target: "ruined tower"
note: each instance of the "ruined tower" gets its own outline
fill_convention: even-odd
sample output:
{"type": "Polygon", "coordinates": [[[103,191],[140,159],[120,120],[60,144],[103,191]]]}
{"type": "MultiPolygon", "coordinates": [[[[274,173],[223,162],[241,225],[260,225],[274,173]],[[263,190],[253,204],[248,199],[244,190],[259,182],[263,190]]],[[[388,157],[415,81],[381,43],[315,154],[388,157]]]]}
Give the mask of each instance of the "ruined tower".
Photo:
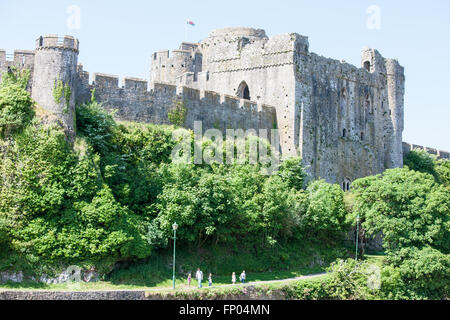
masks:
{"type": "Polygon", "coordinates": [[[386,59],[386,67],[387,83],[389,107],[393,126],[393,137],[390,151],[391,155],[392,167],[403,167],[402,144],[402,133],[404,129],[404,94],[405,92],[404,87],[405,81],[404,72],[404,68],[399,64],[397,60],[391,59],[386,59]]]}
{"type": "Polygon", "coordinates": [[[65,36],[61,38],[55,35],[48,35],[37,39],[36,44],[32,91],[32,98],[36,101],[37,105],[50,120],[55,121],[62,125],[67,135],[69,141],[73,141],[75,136],[75,92],[77,77],[77,64],[79,49],[79,41],[70,36],[65,36]]]}

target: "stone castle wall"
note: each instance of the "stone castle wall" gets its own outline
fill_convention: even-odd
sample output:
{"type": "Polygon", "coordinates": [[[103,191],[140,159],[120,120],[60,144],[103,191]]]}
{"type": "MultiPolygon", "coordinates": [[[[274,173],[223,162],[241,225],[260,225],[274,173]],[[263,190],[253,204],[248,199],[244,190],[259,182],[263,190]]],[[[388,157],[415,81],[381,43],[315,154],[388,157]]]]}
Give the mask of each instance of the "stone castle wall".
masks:
{"type": "MultiPolygon", "coordinates": [[[[0,71],[6,72],[10,66],[32,70],[29,89],[38,102],[68,123],[61,112],[62,106],[51,105],[51,85],[57,78],[69,83],[74,93],[70,104],[88,102],[94,89],[96,98],[107,109],[116,111],[115,115],[118,120],[169,124],[168,113],[177,102],[182,102],[187,111],[184,127],[193,128],[194,121],[203,121],[203,129],[269,129],[278,128],[282,154],[286,156],[301,155],[310,178],[323,178],[330,182],[337,182],[347,189],[352,181],[358,178],[379,173],[389,168],[403,166],[403,153],[409,150],[402,142],[404,111],[404,70],[396,60],[384,58],[375,49],[364,49],[361,58],[361,67],[357,67],[338,60],[326,58],[310,52],[308,38],[295,33],[267,37],[264,30],[249,28],[226,28],[211,32],[207,38],[199,43],[182,43],[178,50],[155,52],[152,57],[150,83],[142,79],[124,78],[121,85],[117,76],[97,73],[93,75],[93,82],[89,84],[89,73],[76,64],[78,49],[66,52],[65,44],[73,44],[74,38],[64,37],[62,42],[54,36],[41,37],[35,51],[18,50],[8,58],[4,50],[0,50],[0,71]]],[[[424,149],[445,158],[448,153],[428,148],[424,149]]]]}
{"type": "Polygon", "coordinates": [[[13,54],[7,54],[5,50],[0,49],[0,83],[1,81],[3,73],[8,71],[8,67],[15,67],[19,70],[30,70],[30,81],[28,85],[30,90],[33,82],[33,77],[35,58],[35,52],[28,50],[15,50],[13,54]]]}
{"type": "Polygon", "coordinates": [[[388,168],[401,167],[403,163],[398,160],[402,154],[402,150],[395,146],[392,112],[388,97],[389,91],[386,79],[386,72],[381,68],[385,63],[380,54],[373,49],[372,54],[377,55],[378,62],[372,65],[371,69],[359,68],[343,62],[323,57],[298,50],[296,57],[296,105],[299,109],[300,127],[300,148],[304,162],[311,176],[324,178],[329,181],[335,181],[342,184],[345,180],[350,182],[358,178],[379,173],[388,168]]]}
{"type": "Polygon", "coordinates": [[[187,111],[184,126],[190,129],[194,129],[194,121],[202,121],[203,130],[215,128],[225,133],[226,129],[268,129],[269,133],[276,125],[276,113],[273,107],[266,105],[259,105],[254,102],[242,100],[236,97],[209,91],[205,91],[184,87],[178,87],[171,84],[153,83],[153,89],[147,90],[148,84],[145,80],[133,78],[124,78],[123,85],[119,87],[119,80],[118,76],[95,73],[93,79],[93,84],[88,84],[89,74],[79,66],[78,72],[80,76],[77,98],[78,103],[88,102],[91,97],[91,92],[95,89],[96,100],[102,103],[107,110],[115,110],[115,116],[118,120],[142,122],[160,124],[169,124],[168,113],[174,106],[176,102],[182,102],[187,111]]]}
{"type": "MultiPolygon", "coordinates": [[[[182,70],[175,64],[168,65],[167,60],[159,61],[161,53],[155,53],[152,68],[152,79],[157,79],[164,68],[164,80],[174,84],[182,84],[195,88],[209,90],[242,97],[242,88],[248,88],[250,99],[275,106],[283,155],[301,155],[306,165],[309,175],[314,178],[323,178],[331,182],[352,181],[360,177],[379,173],[388,168],[402,167],[402,149],[404,80],[403,69],[395,60],[383,58],[375,49],[364,49],[360,68],[309,52],[309,42],[307,37],[294,33],[278,35],[268,38],[264,30],[248,28],[226,28],[211,32],[209,36],[191,49],[181,62],[182,66],[196,65],[195,69],[182,70]],[[201,71],[194,71],[198,68],[193,58],[200,55],[202,63],[201,71]]],[[[162,56],[171,56],[166,50],[162,56]]],[[[172,55],[175,59],[178,49],[172,55]]]]}
{"type": "Polygon", "coordinates": [[[403,154],[406,156],[409,152],[417,149],[426,151],[426,152],[435,156],[439,159],[450,159],[450,152],[445,151],[433,148],[412,144],[405,142],[402,143],[403,150],[403,154]]]}

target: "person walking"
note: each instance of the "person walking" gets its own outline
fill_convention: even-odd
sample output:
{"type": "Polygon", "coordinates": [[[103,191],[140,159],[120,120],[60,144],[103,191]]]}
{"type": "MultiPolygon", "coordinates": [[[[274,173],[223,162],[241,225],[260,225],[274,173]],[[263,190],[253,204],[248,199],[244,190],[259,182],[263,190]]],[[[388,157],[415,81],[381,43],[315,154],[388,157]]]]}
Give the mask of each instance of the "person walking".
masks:
{"type": "Polygon", "coordinates": [[[191,278],[191,273],[188,274],[188,280],[187,278],[188,282],[188,288],[190,288],[191,282],[192,276],[191,278]]]}
{"type": "Polygon", "coordinates": [[[245,270],[241,273],[240,277],[241,283],[244,284],[246,279],[246,277],[245,270]]]}
{"type": "Polygon", "coordinates": [[[198,288],[202,288],[203,272],[199,269],[201,268],[198,268],[196,274],[196,278],[198,282],[198,288]]]}
{"type": "Polygon", "coordinates": [[[209,273],[208,282],[209,287],[213,286],[212,285],[212,275],[213,274],[209,273]]]}
{"type": "Polygon", "coordinates": [[[236,275],[234,271],[232,274],[232,284],[234,285],[236,282],[236,275]]]}

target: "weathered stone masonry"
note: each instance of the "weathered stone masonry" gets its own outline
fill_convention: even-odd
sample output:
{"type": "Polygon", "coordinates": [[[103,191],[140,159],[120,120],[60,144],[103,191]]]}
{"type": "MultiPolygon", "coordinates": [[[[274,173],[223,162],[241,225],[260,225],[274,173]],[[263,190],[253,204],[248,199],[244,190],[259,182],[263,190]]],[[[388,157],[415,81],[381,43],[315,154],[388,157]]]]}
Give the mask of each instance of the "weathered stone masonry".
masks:
{"type": "MultiPolygon", "coordinates": [[[[184,125],[192,129],[194,121],[203,121],[203,129],[271,129],[277,127],[280,133],[281,151],[285,156],[298,155],[302,157],[311,178],[323,178],[330,182],[337,182],[346,190],[356,178],[383,172],[385,169],[403,166],[403,155],[408,149],[402,141],[404,110],[404,70],[396,60],[383,58],[375,49],[363,49],[360,69],[342,61],[325,58],[310,52],[308,38],[295,33],[278,35],[268,39],[264,30],[249,28],[226,28],[211,32],[208,38],[198,43],[182,43],[178,50],[157,52],[152,55],[152,65],[149,84],[143,79],[125,78],[120,86],[118,77],[98,73],[93,75],[93,82],[89,84],[89,75],[77,61],[79,42],[71,37],[46,36],[38,39],[35,51],[16,51],[12,60],[0,49],[0,71],[7,71],[10,66],[31,70],[30,89],[39,106],[56,115],[68,132],[69,137],[74,137],[73,113],[76,104],[88,101],[94,88],[97,101],[102,102],[107,109],[117,109],[116,118],[123,120],[164,124],[169,123],[167,114],[177,100],[184,103],[187,113],[184,125]],[[70,91],[70,100],[55,101],[54,88],[60,80],[70,91]]],[[[446,157],[448,153],[436,151],[437,156],[446,157]]]]}
{"type": "Polygon", "coordinates": [[[202,121],[204,129],[216,128],[225,133],[228,128],[236,128],[272,129],[277,120],[275,110],[272,106],[261,105],[235,97],[186,87],[178,87],[174,85],[158,83],[153,83],[153,89],[147,90],[148,85],[145,80],[133,78],[125,78],[122,86],[119,86],[119,80],[117,76],[101,74],[94,74],[93,83],[89,85],[87,80],[90,76],[79,67],[79,73],[83,79],[77,95],[79,103],[89,100],[94,89],[96,100],[105,103],[105,108],[116,111],[116,118],[123,120],[161,124],[169,124],[168,113],[176,101],[181,102],[187,110],[184,126],[193,130],[195,121],[202,121]]]}

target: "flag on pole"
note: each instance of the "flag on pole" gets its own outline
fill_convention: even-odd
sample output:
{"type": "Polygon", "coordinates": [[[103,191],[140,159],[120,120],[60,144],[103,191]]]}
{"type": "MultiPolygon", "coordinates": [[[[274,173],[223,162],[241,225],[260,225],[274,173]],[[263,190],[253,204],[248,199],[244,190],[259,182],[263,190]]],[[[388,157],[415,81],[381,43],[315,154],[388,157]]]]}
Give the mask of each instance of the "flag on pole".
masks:
{"type": "Polygon", "coordinates": [[[192,26],[195,26],[195,23],[193,21],[188,19],[187,21],[187,25],[188,24],[192,26]]]}

